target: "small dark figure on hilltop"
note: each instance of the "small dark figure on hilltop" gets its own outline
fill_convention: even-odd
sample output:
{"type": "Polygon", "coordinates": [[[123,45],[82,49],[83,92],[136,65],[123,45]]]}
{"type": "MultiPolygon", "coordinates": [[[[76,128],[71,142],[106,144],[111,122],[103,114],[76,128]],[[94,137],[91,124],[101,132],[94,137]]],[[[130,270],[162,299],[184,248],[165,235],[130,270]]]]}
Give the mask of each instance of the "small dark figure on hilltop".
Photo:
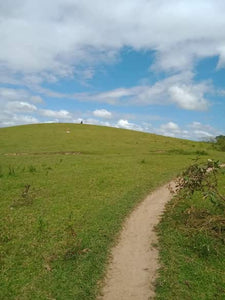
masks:
{"type": "Polygon", "coordinates": [[[83,124],[83,121],[81,121],[80,124],[83,124]]]}

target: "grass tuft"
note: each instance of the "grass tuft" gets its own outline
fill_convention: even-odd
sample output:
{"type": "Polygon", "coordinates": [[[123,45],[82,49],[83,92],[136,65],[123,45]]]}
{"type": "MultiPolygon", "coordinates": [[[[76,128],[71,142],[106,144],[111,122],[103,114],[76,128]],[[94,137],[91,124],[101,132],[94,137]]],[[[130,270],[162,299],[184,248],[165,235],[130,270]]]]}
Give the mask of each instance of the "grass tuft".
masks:
{"type": "Polygon", "coordinates": [[[16,176],[15,168],[10,165],[9,167],[8,165],[8,176],[16,176]]]}
{"type": "Polygon", "coordinates": [[[31,165],[29,167],[29,171],[30,173],[34,173],[38,171],[37,170],[35,166],[31,165]]]}

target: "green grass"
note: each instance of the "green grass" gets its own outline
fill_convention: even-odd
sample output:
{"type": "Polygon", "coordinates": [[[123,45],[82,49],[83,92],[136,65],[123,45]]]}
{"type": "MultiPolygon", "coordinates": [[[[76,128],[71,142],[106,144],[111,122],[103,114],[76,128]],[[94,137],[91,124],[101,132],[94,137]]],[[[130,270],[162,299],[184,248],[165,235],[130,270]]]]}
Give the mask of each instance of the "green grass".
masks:
{"type": "MultiPolygon", "coordinates": [[[[181,193],[182,196],[176,197],[169,203],[161,222],[157,228],[159,236],[159,244],[161,268],[159,272],[159,277],[156,285],[157,299],[191,299],[195,300],[208,299],[225,299],[225,216],[224,211],[225,205],[219,206],[214,204],[208,200],[203,198],[200,192],[194,192],[193,196],[187,198],[181,193]]],[[[219,190],[222,195],[225,195],[224,177],[225,173],[222,169],[219,175],[219,190]]]]}
{"type": "Polygon", "coordinates": [[[110,248],[115,241],[124,219],[146,195],[158,186],[175,177],[179,171],[185,168],[197,154],[207,158],[221,158],[223,154],[212,148],[210,144],[175,139],[139,132],[94,126],[69,124],[41,124],[0,129],[0,193],[0,243],[1,284],[0,299],[94,299],[98,290],[98,282],[102,279],[110,248]],[[70,127],[70,134],[65,132],[70,127]]]}

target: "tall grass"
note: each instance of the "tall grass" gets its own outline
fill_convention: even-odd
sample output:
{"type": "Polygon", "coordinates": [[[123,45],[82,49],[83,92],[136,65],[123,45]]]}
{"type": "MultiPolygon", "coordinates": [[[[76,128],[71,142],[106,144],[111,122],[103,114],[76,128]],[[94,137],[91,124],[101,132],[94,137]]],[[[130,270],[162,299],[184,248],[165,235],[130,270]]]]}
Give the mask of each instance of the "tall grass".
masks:
{"type": "Polygon", "coordinates": [[[161,266],[156,287],[156,299],[225,299],[225,254],[224,250],[225,232],[225,216],[224,212],[225,204],[224,170],[221,169],[216,176],[213,170],[211,173],[205,171],[205,167],[195,165],[186,171],[184,180],[179,180],[183,188],[173,200],[168,205],[165,213],[161,222],[158,226],[160,258],[161,266]],[[191,180],[196,176],[196,181],[191,180]]]}

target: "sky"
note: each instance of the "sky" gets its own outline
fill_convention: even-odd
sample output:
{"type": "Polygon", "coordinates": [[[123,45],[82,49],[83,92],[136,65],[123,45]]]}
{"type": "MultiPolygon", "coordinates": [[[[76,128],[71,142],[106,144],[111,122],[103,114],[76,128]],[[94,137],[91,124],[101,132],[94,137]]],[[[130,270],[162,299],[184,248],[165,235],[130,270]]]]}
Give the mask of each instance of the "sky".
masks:
{"type": "Polygon", "coordinates": [[[209,140],[218,135],[225,134],[225,0],[219,0],[78,0],[0,0],[0,127],[5,127],[26,124],[61,122],[66,123],[84,123],[129,129],[194,140],[209,140]]]}

